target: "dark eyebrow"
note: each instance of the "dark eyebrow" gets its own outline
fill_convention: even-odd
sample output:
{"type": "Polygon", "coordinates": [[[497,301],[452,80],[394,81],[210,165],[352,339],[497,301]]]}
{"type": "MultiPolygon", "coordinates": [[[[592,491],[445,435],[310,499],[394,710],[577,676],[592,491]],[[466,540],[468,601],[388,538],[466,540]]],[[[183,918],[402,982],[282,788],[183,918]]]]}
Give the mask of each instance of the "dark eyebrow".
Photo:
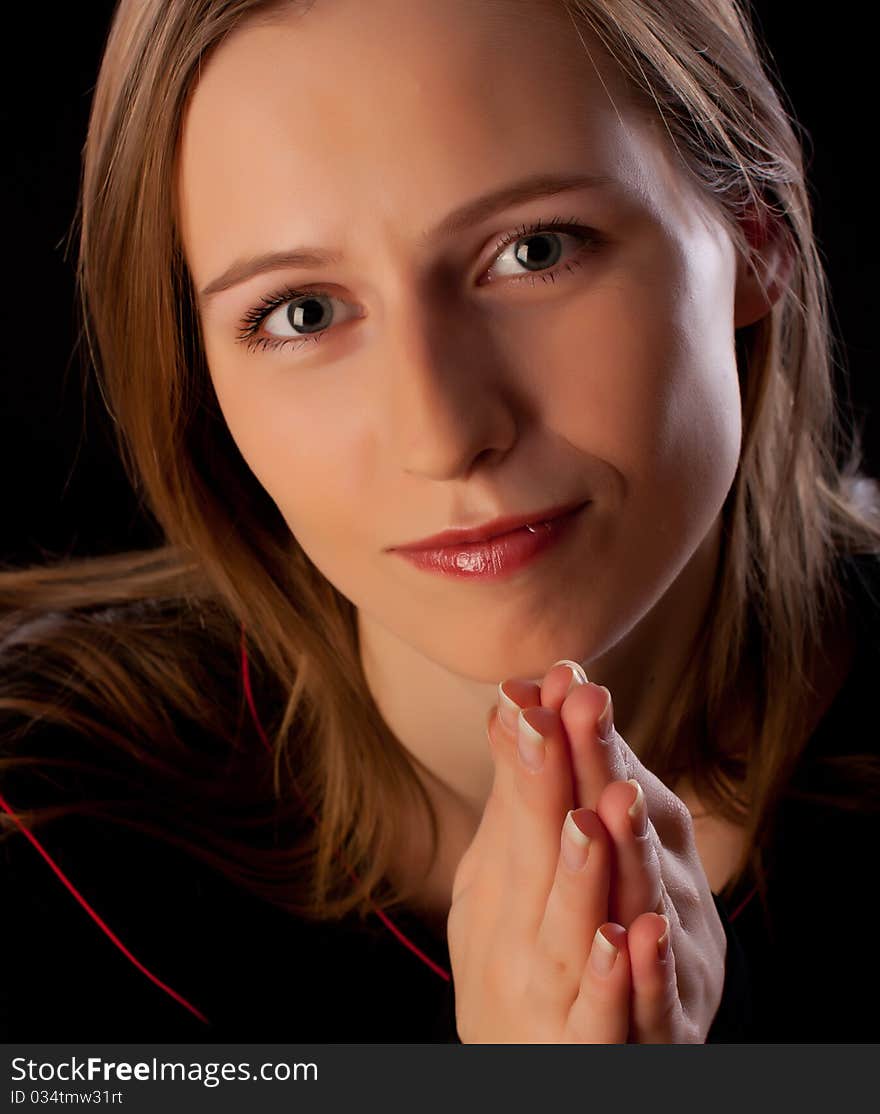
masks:
{"type": "MultiPolygon", "coordinates": [[[[613,179],[600,175],[540,173],[499,188],[466,203],[447,215],[438,225],[422,234],[418,243],[423,245],[452,236],[479,223],[498,211],[526,201],[579,189],[605,187],[613,184],[613,179]]],[[[265,272],[286,268],[316,268],[340,263],[341,255],[311,247],[265,253],[235,262],[220,275],[205,286],[200,293],[201,301],[265,272]]]]}

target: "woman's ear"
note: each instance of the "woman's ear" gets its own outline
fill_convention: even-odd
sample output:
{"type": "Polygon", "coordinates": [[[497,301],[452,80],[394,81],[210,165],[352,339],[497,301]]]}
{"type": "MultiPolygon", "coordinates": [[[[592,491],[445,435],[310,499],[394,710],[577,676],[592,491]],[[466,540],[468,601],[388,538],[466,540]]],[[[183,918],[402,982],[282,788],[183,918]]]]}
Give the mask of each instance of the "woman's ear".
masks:
{"type": "Polygon", "coordinates": [[[787,287],[793,270],[793,256],[789,239],[784,234],[783,221],[751,209],[747,215],[739,219],[739,225],[749,246],[749,257],[738,254],[734,312],[734,328],[744,327],[758,321],[768,313],[787,287]]]}

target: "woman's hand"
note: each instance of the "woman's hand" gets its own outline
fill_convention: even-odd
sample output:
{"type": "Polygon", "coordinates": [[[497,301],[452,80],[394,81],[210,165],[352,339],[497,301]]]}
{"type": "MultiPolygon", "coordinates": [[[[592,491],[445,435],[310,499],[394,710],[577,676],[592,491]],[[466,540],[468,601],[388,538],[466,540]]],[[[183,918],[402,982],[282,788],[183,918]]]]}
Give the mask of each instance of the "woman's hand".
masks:
{"type": "MultiPolygon", "coordinates": [[[[592,684],[575,685],[566,696],[571,670],[557,663],[545,678],[540,691],[541,704],[559,710],[571,745],[576,800],[580,806],[596,810],[614,841],[616,869],[609,897],[609,916],[628,929],[633,987],[631,1042],[638,1043],[703,1043],[720,1004],[724,980],[726,938],[694,840],[692,816],[683,802],[640,762],[613,725],[613,708],[608,690],[592,684]],[[664,914],[670,920],[670,958],[658,967],[652,950],[657,935],[646,910],[664,914]],[[630,818],[627,809],[641,804],[627,778],[639,783],[645,807],[644,817],[630,818]],[[596,728],[603,712],[608,739],[604,742],[596,728]]],[[[535,694],[528,682],[511,682],[503,687],[528,700],[535,694]]]]}
{"type": "Polygon", "coordinates": [[[703,1042],[719,1003],[723,981],[725,938],[693,840],[692,822],[686,806],[641,765],[612,727],[610,744],[602,741],[596,727],[608,691],[579,683],[567,694],[572,670],[558,663],[541,684],[514,680],[499,687],[505,720],[492,708],[488,729],[496,776],[480,825],[456,872],[448,928],[460,1038],[464,1041],[621,1042],[703,1042]],[[586,866],[574,872],[560,855],[559,835],[566,812],[578,804],[577,823],[591,838],[586,866]],[[595,934],[598,928],[620,949],[609,977],[601,977],[586,956],[603,946],[595,934]],[[627,811],[634,793],[626,779],[633,776],[643,790],[648,828],[637,837],[627,811]],[[517,736],[521,730],[526,756],[544,750],[543,767],[532,771],[520,757],[517,736]],[[531,743],[522,721],[544,735],[544,744],[531,743]]]}
{"type": "MultiPolygon", "coordinates": [[[[573,805],[574,786],[568,739],[559,712],[540,706],[540,688],[532,685],[530,706],[522,718],[525,761],[519,756],[516,739],[500,725],[493,707],[487,730],[495,763],[495,779],[478,830],[456,869],[447,930],[455,984],[457,1028],[463,1043],[626,1043],[629,1031],[631,986],[626,930],[608,922],[607,910],[614,844],[598,814],[584,809],[575,813],[574,844],[568,849],[562,824],[573,805]],[[577,829],[591,837],[586,850],[577,829]],[[538,729],[538,741],[528,735],[538,729]]],[[[666,927],[661,917],[653,916],[654,938],[666,927]]]]}

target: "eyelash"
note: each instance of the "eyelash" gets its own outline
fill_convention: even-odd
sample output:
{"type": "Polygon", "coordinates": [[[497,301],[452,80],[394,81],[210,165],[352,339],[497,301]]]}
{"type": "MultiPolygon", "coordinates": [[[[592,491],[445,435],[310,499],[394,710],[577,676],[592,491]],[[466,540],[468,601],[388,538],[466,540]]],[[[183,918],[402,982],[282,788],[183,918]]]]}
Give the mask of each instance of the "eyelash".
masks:
{"type": "MultiPolygon", "coordinates": [[[[568,233],[581,241],[572,258],[547,270],[528,273],[518,276],[505,276],[504,281],[515,284],[525,281],[533,284],[539,280],[554,282],[563,270],[573,271],[583,265],[582,257],[596,250],[603,243],[599,234],[573,219],[553,218],[547,221],[540,219],[503,235],[495,246],[496,255],[513,242],[548,230],[568,233]]],[[[296,349],[307,343],[318,343],[330,330],[298,337],[258,336],[259,325],[278,307],[289,302],[326,292],[320,289],[294,289],[286,286],[269,295],[261,298],[259,304],[247,311],[241,320],[238,340],[246,345],[247,351],[272,350],[284,347],[296,349]]]]}

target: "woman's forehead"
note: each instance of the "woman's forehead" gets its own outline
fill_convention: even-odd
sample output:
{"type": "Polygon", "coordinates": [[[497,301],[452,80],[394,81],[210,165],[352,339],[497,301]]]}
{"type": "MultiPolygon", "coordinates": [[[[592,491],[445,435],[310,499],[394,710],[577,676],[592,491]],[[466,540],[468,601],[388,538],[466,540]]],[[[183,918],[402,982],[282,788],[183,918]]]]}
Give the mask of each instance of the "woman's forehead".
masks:
{"type": "Polygon", "coordinates": [[[489,4],[457,0],[445,4],[391,0],[365,6],[357,0],[321,0],[304,16],[295,12],[273,23],[242,27],[219,47],[204,69],[187,111],[181,142],[178,185],[183,237],[200,283],[227,265],[230,245],[217,242],[234,215],[237,251],[258,252],[278,243],[317,243],[331,250],[342,246],[346,226],[372,217],[400,227],[413,239],[459,204],[501,185],[541,172],[603,176],[636,193],[645,189],[645,130],[626,106],[622,83],[597,56],[559,4],[542,0],[494,0],[489,4]]]}

